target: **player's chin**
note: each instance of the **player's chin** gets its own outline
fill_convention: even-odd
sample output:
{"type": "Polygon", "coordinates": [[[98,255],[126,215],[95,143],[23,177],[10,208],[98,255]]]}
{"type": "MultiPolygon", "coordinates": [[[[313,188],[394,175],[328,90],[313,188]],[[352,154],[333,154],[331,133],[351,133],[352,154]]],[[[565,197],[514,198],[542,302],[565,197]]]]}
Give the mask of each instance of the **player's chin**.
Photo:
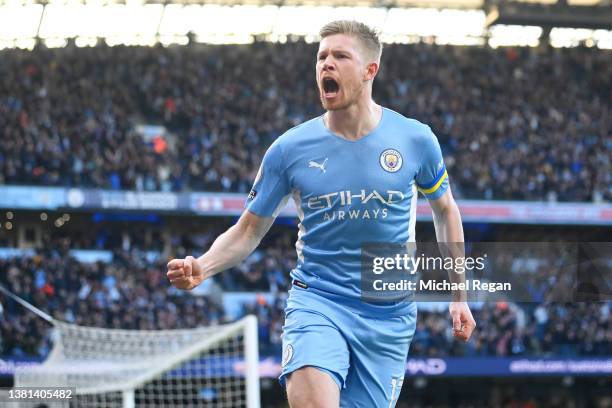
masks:
{"type": "Polygon", "coordinates": [[[322,106],[325,110],[332,111],[344,109],[345,106],[343,105],[341,100],[338,98],[327,98],[323,95],[321,95],[320,99],[322,106]]]}

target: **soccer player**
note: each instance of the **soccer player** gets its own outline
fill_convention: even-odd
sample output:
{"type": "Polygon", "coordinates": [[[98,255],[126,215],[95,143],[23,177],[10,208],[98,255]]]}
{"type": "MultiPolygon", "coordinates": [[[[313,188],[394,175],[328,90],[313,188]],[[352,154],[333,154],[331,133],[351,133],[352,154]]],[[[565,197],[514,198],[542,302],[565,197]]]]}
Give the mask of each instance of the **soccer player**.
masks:
{"type": "MultiPolygon", "coordinates": [[[[256,248],[289,196],[295,200],[300,222],[296,245],[298,261],[291,273],[293,285],[288,298],[283,336],[283,350],[281,382],[285,384],[291,408],[314,407],[394,407],[400,392],[409,345],[415,331],[416,307],[415,302],[373,303],[360,300],[360,265],[361,245],[365,242],[407,243],[415,240],[417,188],[427,197],[432,209],[438,242],[463,242],[463,233],[459,211],[451,193],[438,141],[428,126],[380,106],[372,100],[372,83],[379,70],[382,46],[376,33],[366,25],[352,21],[334,21],[322,27],[316,66],[316,78],[322,104],[326,113],[287,131],[272,144],[265,155],[242,215],[237,223],[216,239],[208,252],[198,258],[175,259],[169,262],[167,276],[175,287],[189,290],[219,272],[238,264],[256,248]]],[[[467,341],[476,326],[467,304],[459,294],[454,294],[449,307],[455,337],[467,341]]]]}

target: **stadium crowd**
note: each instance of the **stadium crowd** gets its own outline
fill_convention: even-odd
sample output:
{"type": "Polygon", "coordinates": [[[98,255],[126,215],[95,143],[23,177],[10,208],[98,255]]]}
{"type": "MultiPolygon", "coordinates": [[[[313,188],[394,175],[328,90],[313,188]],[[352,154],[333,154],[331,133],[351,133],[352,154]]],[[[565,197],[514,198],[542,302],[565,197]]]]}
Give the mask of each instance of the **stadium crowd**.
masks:
{"type": "MultiPolygon", "coordinates": [[[[248,192],[266,147],[285,130],[321,112],[313,76],[316,45],[299,42],[276,44],[258,42],[249,46],[115,47],[15,50],[0,52],[0,184],[53,185],[145,190],[179,191],[196,190],[248,192]],[[148,140],[135,131],[137,124],[164,125],[169,134],[148,140]]],[[[389,45],[384,52],[382,68],[373,90],[377,102],[431,125],[441,142],[456,196],[466,198],[575,201],[608,201],[612,200],[611,75],[610,52],[586,48],[562,49],[456,47],[419,45],[389,45]]]]}
{"type": "MultiPolygon", "coordinates": [[[[115,249],[112,262],[82,262],[71,256],[66,245],[49,246],[32,256],[0,257],[0,284],[57,319],[85,326],[131,329],[166,329],[185,328],[229,322],[222,298],[223,291],[254,290],[271,293],[268,297],[260,295],[254,296],[242,306],[242,314],[253,313],[258,316],[261,351],[263,355],[278,355],[280,351],[280,336],[284,319],[283,311],[288,283],[287,262],[292,263],[294,258],[282,244],[283,238],[278,238],[270,248],[258,250],[240,266],[215,278],[196,295],[171,288],[165,277],[165,260],[152,261],[141,251],[115,249]]],[[[610,325],[610,302],[565,304],[557,303],[535,303],[525,304],[490,302],[473,311],[479,326],[472,341],[466,344],[455,341],[450,333],[447,312],[423,306],[419,313],[417,329],[409,355],[435,357],[445,356],[608,355],[612,352],[612,329],[610,325]]],[[[43,356],[50,350],[49,324],[6,297],[0,295],[0,356],[24,357],[43,356]]]]}

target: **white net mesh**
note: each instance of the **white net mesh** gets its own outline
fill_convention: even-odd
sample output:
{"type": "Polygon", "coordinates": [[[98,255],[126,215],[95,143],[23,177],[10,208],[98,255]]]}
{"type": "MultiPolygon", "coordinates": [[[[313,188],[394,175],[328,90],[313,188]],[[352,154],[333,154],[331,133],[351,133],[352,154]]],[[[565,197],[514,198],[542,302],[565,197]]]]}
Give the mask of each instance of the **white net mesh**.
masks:
{"type": "Polygon", "coordinates": [[[15,387],[76,387],[76,397],[68,404],[54,404],[49,406],[105,407],[180,407],[259,408],[259,396],[257,340],[257,326],[255,317],[248,317],[240,321],[226,325],[185,330],[157,331],[117,330],[83,327],[56,322],[57,337],[49,357],[41,366],[18,370],[15,375],[15,387]]]}

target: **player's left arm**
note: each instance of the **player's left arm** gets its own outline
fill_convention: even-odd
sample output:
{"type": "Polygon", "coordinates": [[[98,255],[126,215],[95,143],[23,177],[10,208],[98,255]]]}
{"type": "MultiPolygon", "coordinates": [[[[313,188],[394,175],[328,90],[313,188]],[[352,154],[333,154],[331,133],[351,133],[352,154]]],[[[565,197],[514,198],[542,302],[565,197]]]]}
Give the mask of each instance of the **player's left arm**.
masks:
{"type": "MultiPolygon", "coordinates": [[[[449,184],[447,172],[438,140],[428,127],[421,135],[420,144],[421,157],[418,171],[415,178],[416,185],[421,193],[427,198],[433,211],[433,218],[438,244],[443,256],[457,258],[465,257],[463,231],[459,209],[452,195],[449,184]]],[[[468,305],[465,291],[453,291],[449,309],[453,322],[453,333],[455,337],[465,341],[469,339],[476,325],[468,305]]],[[[454,271],[449,271],[449,277],[452,282],[460,283],[465,281],[465,276],[454,271]]]]}
{"type": "MultiPolygon", "coordinates": [[[[453,257],[464,257],[464,237],[460,213],[457,205],[449,187],[438,199],[429,201],[431,207],[433,212],[433,218],[437,240],[453,257]]],[[[466,301],[466,295],[465,291],[456,291],[452,293],[452,300],[449,306],[449,310],[453,323],[453,335],[458,338],[464,341],[468,341],[476,326],[476,324],[468,305],[466,301]]],[[[458,274],[454,271],[449,271],[451,281],[457,282],[464,281],[464,274],[458,274]]]]}

